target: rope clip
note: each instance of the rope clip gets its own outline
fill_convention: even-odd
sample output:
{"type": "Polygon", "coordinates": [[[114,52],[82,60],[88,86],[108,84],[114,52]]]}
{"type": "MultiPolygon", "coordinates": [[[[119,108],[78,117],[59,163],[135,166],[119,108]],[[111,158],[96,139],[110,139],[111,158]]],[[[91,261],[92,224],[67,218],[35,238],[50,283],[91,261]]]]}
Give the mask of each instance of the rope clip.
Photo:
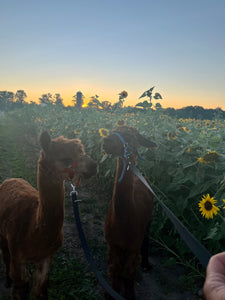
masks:
{"type": "Polygon", "coordinates": [[[77,197],[78,193],[76,189],[76,185],[75,187],[71,182],[71,186],[73,190],[70,192],[70,196],[73,196],[75,193],[76,198],[75,196],[75,199],[72,200],[75,202],[80,202],[83,200],[78,200],[77,197]]]}
{"type": "Polygon", "coordinates": [[[127,167],[127,172],[130,168],[131,162],[129,160],[127,167]]]}

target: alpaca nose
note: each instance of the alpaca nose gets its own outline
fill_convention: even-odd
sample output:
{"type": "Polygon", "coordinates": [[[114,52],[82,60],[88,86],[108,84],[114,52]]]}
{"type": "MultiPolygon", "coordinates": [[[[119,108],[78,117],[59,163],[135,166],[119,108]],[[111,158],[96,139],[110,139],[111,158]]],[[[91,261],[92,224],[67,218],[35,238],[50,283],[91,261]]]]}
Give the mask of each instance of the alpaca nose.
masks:
{"type": "Polygon", "coordinates": [[[87,178],[88,178],[96,174],[97,172],[97,163],[91,159],[90,158],[87,162],[86,167],[86,172],[84,173],[84,177],[87,178]]]}
{"type": "Polygon", "coordinates": [[[109,138],[107,136],[103,141],[102,148],[106,153],[110,153],[114,145],[113,141],[109,138]]]}

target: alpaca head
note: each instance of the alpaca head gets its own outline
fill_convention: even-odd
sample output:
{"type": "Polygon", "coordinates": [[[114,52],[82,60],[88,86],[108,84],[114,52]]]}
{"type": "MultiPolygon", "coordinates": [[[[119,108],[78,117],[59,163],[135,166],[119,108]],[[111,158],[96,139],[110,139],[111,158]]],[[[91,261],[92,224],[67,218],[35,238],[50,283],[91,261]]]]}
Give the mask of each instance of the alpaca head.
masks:
{"type": "Polygon", "coordinates": [[[123,156],[124,150],[124,144],[116,133],[117,133],[122,137],[126,144],[128,144],[130,149],[131,149],[133,154],[135,155],[137,154],[137,150],[139,146],[143,146],[149,148],[156,148],[157,145],[153,142],[149,140],[148,140],[139,133],[137,129],[130,126],[121,126],[112,130],[111,134],[104,139],[103,143],[103,147],[104,151],[108,154],[112,154],[114,156],[123,156]]]}
{"type": "Polygon", "coordinates": [[[42,158],[50,164],[57,173],[56,175],[61,175],[64,179],[68,177],[71,179],[75,176],[78,177],[83,176],[87,178],[95,174],[97,165],[90,157],[85,154],[84,147],[79,139],[67,139],[62,136],[52,139],[48,133],[45,130],[40,137],[40,142],[42,149],[42,158]]]}

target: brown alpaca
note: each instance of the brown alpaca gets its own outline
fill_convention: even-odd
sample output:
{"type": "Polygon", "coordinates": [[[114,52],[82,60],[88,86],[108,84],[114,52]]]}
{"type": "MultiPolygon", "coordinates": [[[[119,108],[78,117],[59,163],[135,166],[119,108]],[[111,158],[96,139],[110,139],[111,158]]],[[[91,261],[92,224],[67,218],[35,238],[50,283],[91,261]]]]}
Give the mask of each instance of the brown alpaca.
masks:
{"type": "Polygon", "coordinates": [[[12,282],[12,299],[19,300],[28,299],[28,288],[30,276],[27,266],[30,262],[34,263],[35,269],[33,276],[33,292],[36,299],[47,299],[47,291],[50,269],[53,255],[62,244],[63,240],[63,233],[62,229],[64,218],[64,179],[69,176],[71,178],[75,175],[88,177],[96,173],[96,164],[85,154],[83,146],[80,140],[74,139],[69,140],[61,136],[52,140],[47,132],[43,132],[40,137],[40,142],[42,149],[38,164],[38,191],[27,182],[22,179],[16,178],[5,180],[0,187],[0,247],[6,267],[6,274],[7,278],[6,283],[8,288],[12,282]],[[76,167],[74,170],[71,166],[76,167]]]}
{"type": "MultiPolygon", "coordinates": [[[[128,145],[128,152],[132,152],[129,156],[128,161],[135,165],[138,156],[137,151],[138,146],[141,145],[149,148],[156,147],[156,144],[144,138],[135,128],[124,126],[115,129],[109,136],[104,139],[103,146],[105,152],[114,156],[118,156],[113,195],[105,222],[104,233],[108,245],[109,265],[109,275],[112,287],[127,300],[135,299],[134,282],[137,268],[141,261],[142,255],[142,266],[146,268],[150,267],[148,260],[148,235],[150,222],[152,217],[153,205],[153,196],[144,185],[133,173],[130,169],[125,171],[122,181],[117,182],[123,172],[124,164],[122,157],[126,146],[115,133],[116,131],[128,145]]],[[[112,299],[107,294],[106,299],[112,299]]]]}

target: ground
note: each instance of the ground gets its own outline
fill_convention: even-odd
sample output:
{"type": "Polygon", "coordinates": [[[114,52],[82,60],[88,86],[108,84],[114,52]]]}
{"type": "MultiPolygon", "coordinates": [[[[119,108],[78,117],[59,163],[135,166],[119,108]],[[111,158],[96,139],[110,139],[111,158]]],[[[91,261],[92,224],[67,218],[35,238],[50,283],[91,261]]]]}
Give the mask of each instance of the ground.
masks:
{"type": "MultiPolygon", "coordinates": [[[[178,265],[169,266],[165,267],[160,251],[152,253],[150,249],[149,258],[153,266],[152,270],[148,273],[143,273],[140,268],[137,273],[136,288],[137,300],[187,300],[185,299],[194,300],[201,299],[201,292],[202,282],[197,288],[186,284],[188,270],[178,265]]],[[[109,189],[106,189],[103,183],[97,177],[80,183],[78,199],[82,200],[79,205],[80,209],[81,219],[88,244],[90,248],[98,268],[107,280],[107,248],[103,234],[104,221],[107,209],[112,193],[109,189]]],[[[17,135],[15,148],[15,139],[9,126],[5,127],[2,124],[0,138],[1,161],[0,178],[1,181],[8,177],[12,177],[20,176],[20,167],[18,162],[16,169],[14,165],[18,160],[17,151],[13,151],[13,149],[19,149],[26,155],[29,168],[36,168],[36,163],[39,153],[39,149],[37,145],[37,137],[28,137],[21,132],[17,135]],[[6,135],[11,138],[6,139],[6,135]]],[[[72,204],[69,194],[71,188],[69,183],[66,183],[66,198],[65,207],[66,209],[64,227],[64,243],[63,248],[69,257],[73,258],[82,263],[84,273],[93,274],[88,265],[82,248],[81,247],[74,219],[72,204]]],[[[5,300],[9,299],[9,290],[4,287],[4,267],[0,262],[0,300],[5,300]]],[[[95,299],[104,299],[104,291],[95,280],[94,286],[88,286],[87,289],[94,289],[95,295],[95,299]]],[[[35,178],[30,175],[29,170],[27,170],[27,180],[34,182],[35,178]]],[[[69,299],[88,299],[81,296],[77,297],[75,296],[69,299]]],[[[67,298],[56,298],[53,300],[67,300],[67,298]]]]}

